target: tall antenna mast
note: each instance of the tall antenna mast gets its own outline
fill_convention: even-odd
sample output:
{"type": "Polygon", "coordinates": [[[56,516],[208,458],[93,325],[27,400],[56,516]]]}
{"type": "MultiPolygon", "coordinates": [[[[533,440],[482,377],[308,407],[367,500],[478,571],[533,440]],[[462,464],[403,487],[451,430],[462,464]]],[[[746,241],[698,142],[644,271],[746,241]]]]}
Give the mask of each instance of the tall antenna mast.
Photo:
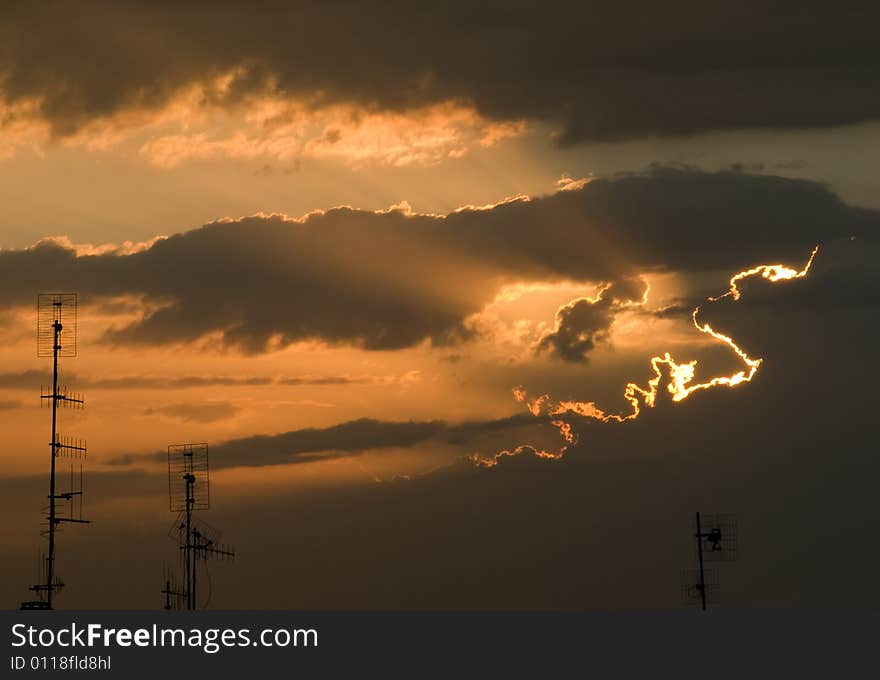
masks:
{"type": "Polygon", "coordinates": [[[736,516],[728,514],[701,515],[698,511],[695,516],[695,531],[693,535],[696,545],[697,569],[685,570],[682,574],[682,599],[685,605],[700,605],[703,611],[707,611],[707,604],[717,604],[720,600],[720,584],[717,569],[705,569],[704,562],[734,562],[738,556],[738,533],[736,516]]]}
{"type": "Polygon", "coordinates": [[[165,596],[165,609],[197,610],[197,567],[200,559],[207,566],[207,559],[234,559],[235,553],[232,548],[219,543],[220,532],[195,516],[195,510],[207,510],[210,506],[210,485],[208,461],[208,445],[204,442],[168,446],[169,510],[179,513],[171,533],[177,544],[182,563],[183,585],[178,586],[172,574],[166,573],[165,586],[162,592],[165,596]]]}
{"type": "Polygon", "coordinates": [[[37,357],[52,357],[53,363],[51,389],[41,389],[41,403],[48,403],[51,410],[50,472],[47,519],[49,528],[43,533],[47,538],[48,550],[43,563],[44,568],[39,583],[29,588],[36,593],[39,599],[22,603],[21,609],[52,610],[54,592],[64,586],[57,578],[55,567],[56,558],[55,535],[58,525],[65,522],[87,524],[87,520],[82,519],[82,465],[87,449],[84,441],[61,437],[58,433],[58,411],[59,407],[84,408],[83,396],[59,385],[59,357],[75,357],[77,353],[77,295],[73,293],[48,293],[38,295],[37,314],[37,357]],[[68,458],[70,462],[70,481],[66,491],[59,493],[56,482],[57,459],[62,457],[68,458]],[[67,515],[59,512],[58,501],[67,501],[67,515]]]}

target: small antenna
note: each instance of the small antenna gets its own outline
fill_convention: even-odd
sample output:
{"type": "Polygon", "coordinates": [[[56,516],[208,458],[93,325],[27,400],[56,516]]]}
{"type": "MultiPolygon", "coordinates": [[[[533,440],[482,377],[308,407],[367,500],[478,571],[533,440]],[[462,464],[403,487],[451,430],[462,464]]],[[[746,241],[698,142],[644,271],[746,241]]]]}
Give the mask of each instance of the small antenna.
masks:
{"type": "Polygon", "coordinates": [[[210,484],[208,468],[208,445],[204,443],[192,444],[169,445],[168,452],[169,509],[173,512],[199,509],[206,510],[210,508],[210,484]]]}
{"type": "Polygon", "coordinates": [[[700,524],[698,531],[702,535],[697,542],[697,551],[702,550],[704,562],[735,562],[738,558],[738,529],[736,516],[731,514],[712,514],[702,515],[698,513],[700,524]]]}
{"type": "Polygon", "coordinates": [[[717,604],[720,600],[720,580],[717,570],[704,568],[704,562],[734,562],[738,556],[738,529],[735,514],[722,514],[702,515],[697,511],[695,518],[693,538],[695,542],[695,556],[698,565],[698,569],[682,571],[682,602],[687,605],[700,605],[702,610],[706,612],[708,604],[717,604]]]}
{"type": "Polygon", "coordinates": [[[38,295],[37,322],[37,357],[77,357],[77,293],[43,293],[38,295]],[[63,329],[63,344],[60,342],[63,329]],[[56,329],[56,325],[61,327],[56,329]]]}
{"type": "Polygon", "coordinates": [[[183,609],[186,599],[186,594],[179,586],[175,575],[171,569],[166,566],[165,571],[165,586],[161,592],[165,595],[165,603],[164,608],[166,611],[183,609]]]}
{"type": "Polygon", "coordinates": [[[195,510],[207,510],[210,506],[210,483],[208,461],[208,445],[204,443],[169,445],[168,451],[169,510],[179,513],[170,533],[177,543],[182,558],[183,576],[183,586],[178,588],[172,575],[166,574],[165,587],[162,591],[166,596],[165,609],[184,608],[190,610],[197,609],[197,568],[199,560],[206,564],[208,559],[233,559],[236,551],[230,546],[219,543],[220,531],[193,515],[195,510]]]}
{"type": "Polygon", "coordinates": [[[77,295],[73,293],[46,293],[38,295],[37,312],[37,357],[53,357],[52,388],[41,388],[41,403],[47,403],[51,409],[50,476],[47,515],[48,526],[45,532],[40,533],[47,538],[48,551],[41,561],[38,583],[29,589],[37,594],[38,599],[21,603],[21,609],[36,610],[53,610],[53,594],[64,585],[55,575],[55,535],[58,525],[65,523],[90,523],[82,518],[83,466],[87,451],[85,440],[61,437],[58,433],[58,407],[83,408],[85,401],[82,395],[59,385],[59,358],[77,356],[77,295]],[[57,469],[60,457],[69,463],[69,485],[65,491],[59,491],[57,469]],[[67,514],[59,511],[59,500],[67,503],[67,514]]]}

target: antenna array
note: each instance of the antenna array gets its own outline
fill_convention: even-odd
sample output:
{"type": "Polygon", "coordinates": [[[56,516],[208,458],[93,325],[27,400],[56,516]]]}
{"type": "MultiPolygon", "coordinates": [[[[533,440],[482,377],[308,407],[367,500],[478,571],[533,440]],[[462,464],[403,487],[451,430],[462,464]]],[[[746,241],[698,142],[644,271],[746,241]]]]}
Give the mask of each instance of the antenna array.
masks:
{"type": "Polygon", "coordinates": [[[208,445],[203,443],[168,446],[169,509],[179,514],[169,534],[176,541],[182,561],[183,583],[178,585],[177,580],[171,572],[166,569],[165,586],[162,592],[165,596],[165,609],[185,609],[192,610],[197,608],[197,569],[200,559],[207,571],[207,560],[212,559],[232,560],[236,553],[231,546],[220,543],[220,532],[193,514],[195,510],[207,510],[210,506],[210,484],[208,460],[208,445]]]}
{"type": "Polygon", "coordinates": [[[37,308],[37,356],[53,358],[52,383],[51,388],[41,388],[41,404],[45,403],[51,408],[50,476],[47,515],[47,528],[41,533],[47,540],[47,553],[42,559],[37,584],[30,587],[38,599],[21,603],[21,609],[52,610],[54,593],[64,585],[55,574],[56,549],[55,536],[58,526],[63,523],[90,523],[82,518],[83,466],[87,451],[85,441],[58,435],[58,408],[83,408],[85,401],[82,395],[59,386],[59,358],[77,356],[77,295],[73,293],[39,294],[37,308]],[[57,469],[60,457],[66,460],[69,469],[67,490],[59,490],[57,469]]]}

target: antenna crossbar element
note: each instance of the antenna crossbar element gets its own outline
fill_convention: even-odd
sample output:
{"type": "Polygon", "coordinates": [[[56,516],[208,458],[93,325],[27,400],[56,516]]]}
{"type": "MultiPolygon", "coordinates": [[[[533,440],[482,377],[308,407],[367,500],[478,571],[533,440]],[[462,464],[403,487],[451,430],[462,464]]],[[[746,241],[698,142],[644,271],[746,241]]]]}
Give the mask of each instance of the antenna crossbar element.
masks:
{"type": "Polygon", "coordinates": [[[42,600],[37,600],[35,601],[30,601],[22,602],[20,608],[22,610],[49,610],[51,609],[46,601],[42,600]]]}
{"type": "Polygon", "coordinates": [[[191,548],[196,552],[196,556],[206,560],[209,557],[228,558],[232,559],[235,555],[235,551],[232,547],[216,543],[212,540],[204,536],[197,530],[193,530],[191,548]]]}
{"type": "Polygon", "coordinates": [[[178,610],[182,608],[182,604],[186,601],[187,595],[184,591],[178,588],[174,578],[170,571],[166,570],[165,586],[161,591],[165,596],[165,610],[178,610]]]}
{"type": "Polygon", "coordinates": [[[71,391],[66,387],[57,387],[54,391],[50,391],[50,388],[41,386],[41,403],[47,403],[49,399],[57,402],[60,407],[65,408],[81,409],[84,408],[85,400],[84,396],[80,393],[71,391]]]}
{"type": "Polygon", "coordinates": [[[84,459],[88,449],[84,440],[62,437],[56,434],[54,447],[56,457],[70,457],[84,459]]]}

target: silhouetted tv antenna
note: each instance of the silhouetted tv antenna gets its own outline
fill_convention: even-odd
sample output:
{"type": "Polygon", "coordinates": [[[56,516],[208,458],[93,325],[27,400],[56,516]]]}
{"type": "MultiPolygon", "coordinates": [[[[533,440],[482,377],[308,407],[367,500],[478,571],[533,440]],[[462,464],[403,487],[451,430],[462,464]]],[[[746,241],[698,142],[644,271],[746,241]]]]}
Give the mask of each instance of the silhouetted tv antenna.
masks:
{"type": "Polygon", "coordinates": [[[52,386],[41,390],[41,403],[47,403],[51,409],[50,478],[47,515],[48,527],[42,534],[47,538],[48,551],[41,563],[39,583],[29,589],[37,593],[38,599],[21,603],[21,609],[52,610],[54,592],[64,586],[55,573],[55,535],[57,526],[62,523],[89,523],[82,518],[83,464],[87,449],[84,441],[60,436],[57,430],[59,407],[84,408],[84,397],[59,385],[59,358],[77,356],[77,297],[75,293],[49,293],[38,295],[37,316],[37,356],[53,358],[52,386]],[[57,465],[59,457],[69,461],[69,477],[66,491],[58,492],[57,465]],[[65,501],[67,512],[59,511],[59,501],[65,501]]]}
{"type": "Polygon", "coordinates": [[[682,572],[682,600],[685,605],[700,605],[702,610],[706,612],[707,604],[718,604],[720,600],[720,580],[716,569],[707,570],[704,566],[704,562],[732,562],[738,558],[738,534],[736,516],[729,514],[701,515],[697,511],[695,519],[695,531],[693,535],[696,545],[697,569],[686,570],[682,572]]]}
{"type": "Polygon", "coordinates": [[[166,595],[165,609],[182,609],[193,610],[197,608],[197,566],[200,559],[207,566],[207,559],[233,559],[235,555],[234,549],[219,542],[220,532],[193,515],[195,510],[208,510],[210,505],[210,486],[208,460],[208,445],[204,443],[172,445],[168,449],[169,509],[179,514],[170,534],[177,542],[182,563],[183,583],[179,584],[170,572],[166,572],[165,587],[161,592],[166,595]]]}
{"type": "Polygon", "coordinates": [[[165,571],[165,586],[161,592],[165,595],[165,601],[164,610],[178,610],[186,608],[186,601],[187,595],[177,581],[177,576],[171,569],[166,566],[165,571]]]}

